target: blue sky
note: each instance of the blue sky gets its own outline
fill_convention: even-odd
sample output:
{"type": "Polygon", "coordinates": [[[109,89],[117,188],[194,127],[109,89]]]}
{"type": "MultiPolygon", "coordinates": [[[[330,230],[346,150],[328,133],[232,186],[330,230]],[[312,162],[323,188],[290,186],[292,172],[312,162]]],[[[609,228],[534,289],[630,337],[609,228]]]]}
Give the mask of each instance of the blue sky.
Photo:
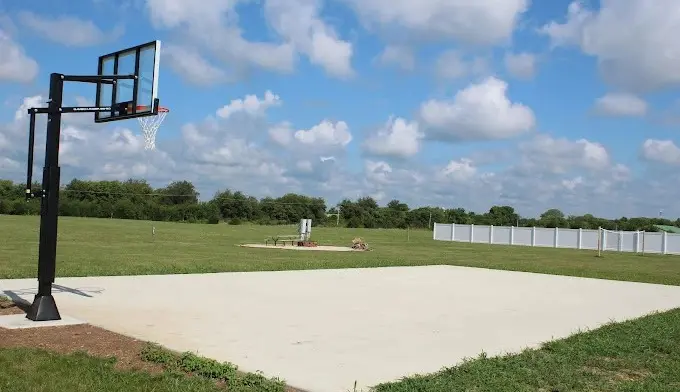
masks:
{"type": "MultiPolygon", "coordinates": [[[[162,105],[172,109],[158,135],[156,151],[144,151],[136,120],[100,125],[91,124],[91,114],[65,117],[61,151],[64,183],[76,176],[97,179],[147,178],[154,186],[181,179],[193,180],[206,199],[219,189],[239,189],[259,197],[292,191],[327,197],[331,204],[344,197],[373,196],[383,204],[396,197],[413,205],[438,205],[484,211],[494,204],[510,204],[528,216],[556,206],[568,213],[593,213],[606,216],[680,214],[674,169],[680,164],[677,130],[680,125],[680,42],[672,37],[680,27],[680,4],[670,0],[533,1],[527,0],[260,0],[206,0],[200,8],[179,0],[81,1],[54,0],[37,6],[14,1],[0,0],[0,52],[9,54],[0,58],[0,177],[20,180],[24,171],[26,117],[14,115],[21,105],[44,105],[49,73],[92,74],[99,55],[156,39],[163,41],[159,93],[162,105]]],[[[65,96],[70,103],[95,101],[92,87],[69,86],[65,96]]]]}

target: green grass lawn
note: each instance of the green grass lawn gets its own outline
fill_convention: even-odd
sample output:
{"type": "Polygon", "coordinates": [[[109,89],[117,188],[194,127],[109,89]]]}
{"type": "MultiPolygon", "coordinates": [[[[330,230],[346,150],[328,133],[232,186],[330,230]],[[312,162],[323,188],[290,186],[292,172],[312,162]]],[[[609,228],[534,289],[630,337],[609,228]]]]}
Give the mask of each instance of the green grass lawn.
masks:
{"type": "Polygon", "coordinates": [[[547,343],[540,349],[526,351],[520,354],[493,358],[480,358],[434,374],[407,378],[398,382],[379,385],[374,392],[452,392],[456,391],[493,392],[576,392],[675,392],[680,391],[680,310],[672,311],[618,324],[610,324],[594,331],[574,335],[566,339],[547,343]]]}
{"type": "MultiPolygon", "coordinates": [[[[413,230],[409,234],[404,230],[313,228],[312,237],[322,244],[349,246],[354,237],[359,236],[365,239],[374,250],[370,252],[306,252],[243,248],[234,245],[241,243],[261,243],[266,235],[294,234],[296,230],[294,226],[212,225],[60,217],[57,268],[57,276],[153,274],[366,267],[446,264],[633,281],[680,285],[680,257],[609,252],[599,259],[593,250],[556,249],[433,241],[431,231],[413,230]],[[156,226],[156,236],[151,237],[152,226],[156,226]]],[[[0,215],[0,278],[36,277],[39,217],[0,215]]]]}
{"type": "MultiPolygon", "coordinates": [[[[403,230],[381,230],[313,228],[313,238],[323,244],[348,246],[357,235],[364,238],[374,251],[368,252],[310,252],[239,248],[237,243],[261,243],[266,235],[295,234],[296,227],[207,225],[97,219],[60,218],[57,275],[63,276],[185,273],[422,265],[443,264],[680,285],[680,257],[607,252],[603,257],[596,257],[595,251],[522,247],[433,241],[431,231],[411,231],[409,235],[403,230]],[[156,227],[155,238],[151,234],[152,226],[156,227]]],[[[375,392],[526,391],[556,392],[577,391],[650,391],[680,391],[680,309],[619,324],[615,324],[548,344],[540,349],[500,358],[480,358],[434,374],[412,377],[378,386],[375,392]]],[[[45,391],[75,390],[186,391],[212,391],[219,387],[203,379],[166,374],[158,376],[113,370],[111,362],[81,355],[61,356],[40,351],[23,349],[19,350],[0,350],[0,390],[45,391]],[[45,386],[44,379],[54,380],[45,386]]],[[[37,263],[38,217],[0,216],[0,278],[34,277],[37,263]]],[[[260,391],[255,387],[244,386],[243,391],[260,391]]]]}
{"type": "Polygon", "coordinates": [[[84,392],[116,392],[120,391],[131,392],[214,392],[222,391],[239,392],[284,392],[283,384],[257,381],[250,383],[245,382],[227,387],[214,382],[219,377],[189,376],[184,372],[173,369],[154,375],[141,371],[119,371],[114,368],[115,358],[97,358],[81,353],[62,355],[38,349],[17,348],[15,349],[0,349],[0,391],[15,392],[61,392],[65,391],[84,392]]]}
{"type": "MultiPolygon", "coordinates": [[[[594,331],[577,334],[565,339],[548,343],[536,350],[527,350],[520,354],[491,358],[484,356],[430,375],[415,376],[376,386],[375,392],[595,392],[677,392],[680,388],[680,309],[623,323],[607,325],[594,331]]],[[[98,391],[213,392],[221,391],[240,392],[283,392],[282,384],[265,380],[258,375],[243,375],[238,383],[230,382],[231,387],[217,386],[213,380],[220,379],[230,380],[234,373],[228,369],[224,371],[210,362],[188,357],[182,357],[183,365],[174,363],[179,359],[164,358],[163,352],[147,352],[148,360],[158,363],[172,363],[165,373],[158,375],[114,369],[112,359],[93,358],[84,354],[58,355],[40,349],[0,349],[0,391],[45,392],[78,391],[86,392],[98,391]],[[187,377],[185,371],[190,371],[199,376],[187,377]]]]}

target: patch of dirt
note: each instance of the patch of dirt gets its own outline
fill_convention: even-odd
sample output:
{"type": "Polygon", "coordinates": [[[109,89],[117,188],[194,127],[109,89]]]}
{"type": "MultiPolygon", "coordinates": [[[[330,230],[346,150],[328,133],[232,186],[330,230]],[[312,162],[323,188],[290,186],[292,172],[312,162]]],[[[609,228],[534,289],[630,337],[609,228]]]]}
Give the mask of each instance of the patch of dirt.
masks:
{"type": "MultiPolygon", "coordinates": [[[[162,365],[142,360],[140,355],[147,342],[136,339],[87,324],[78,325],[21,329],[10,329],[0,328],[0,348],[38,348],[62,354],[68,354],[76,352],[85,352],[93,356],[103,358],[115,357],[117,359],[115,367],[120,370],[135,370],[159,373],[164,370],[162,365]]],[[[0,298],[0,315],[25,314],[30,304],[24,303],[17,304],[0,298]]],[[[287,385],[286,392],[305,392],[287,385]]]]}
{"type": "MultiPolygon", "coordinates": [[[[115,357],[117,361],[115,367],[120,370],[140,370],[155,373],[163,371],[163,367],[157,364],[144,361],[140,358],[141,351],[145,346],[146,342],[115,333],[110,331],[87,324],[66,326],[29,328],[25,329],[8,329],[0,328],[1,337],[0,342],[0,348],[14,348],[21,347],[42,349],[63,354],[67,354],[80,351],[101,358],[115,357]]],[[[13,311],[13,313],[4,312],[0,314],[11,314],[24,313],[21,308],[15,306],[2,309],[2,311],[13,311]]]]}
{"type": "Polygon", "coordinates": [[[282,245],[275,245],[253,244],[239,244],[240,247],[256,248],[271,249],[294,250],[303,251],[322,251],[345,252],[355,252],[366,251],[361,249],[354,249],[350,247],[333,246],[323,245],[318,245],[313,247],[290,245],[286,246],[282,245]]]}
{"type": "Polygon", "coordinates": [[[13,302],[9,300],[4,297],[0,297],[0,316],[5,315],[10,315],[24,313],[24,311],[18,306],[13,302]]]}
{"type": "Polygon", "coordinates": [[[650,376],[652,374],[650,372],[643,370],[620,369],[614,370],[607,370],[595,367],[584,367],[583,370],[587,373],[599,376],[608,380],[611,382],[620,382],[635,381],[643,379],[650,376]]]}

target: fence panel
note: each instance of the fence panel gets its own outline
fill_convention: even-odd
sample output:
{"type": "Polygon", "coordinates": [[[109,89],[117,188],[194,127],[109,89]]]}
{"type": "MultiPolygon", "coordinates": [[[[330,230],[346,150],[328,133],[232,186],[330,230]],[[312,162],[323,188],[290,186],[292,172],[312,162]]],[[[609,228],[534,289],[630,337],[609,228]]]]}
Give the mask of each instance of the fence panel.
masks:
{"type": "Polygon", "coordinates": [[[507,245],[511,244],[510,239],[511,241],[511,228],[507,227],[499,226],[499,227],[493,226],[493,244],[503,244],[507,245]]]}
{"type": "Polygon", "coordinates": [[[663,237],[662,233],[648,232],[644,232],[644,253],[663,253],[663,237]]]}
{"type": "Polygon", "coordinates": [[[677,234],[667,233],[666,238],[666,253],[671,254],[680,254],[680,234],[677,234]]]}
{"type": "Polygon", "coordinates": [[[470,242],[471,225],[455,225],[455,229],[454,238],[455,241],[468,242],[470,242]]]}
{"type": "Polygon", "coordinates": [[[638,237],[637,232],[631,232],[621,231],[620,234],[621,248],[618,250],[625,252],[635,252],[637,248],[635,243],[636,243],[638,237]]]}
{"type": "Polygon", "coordinates": [[[452,225],[441,224],[435,223],[433,231],[434,240],[451,241],[453,230],[454,232],[454,226],[452,225]]]}
{"type": "Polygon", "coordinates": [[[434,223],[433,239],[444,241],[522,245],[527,246],[554,247],[597,250],[601,240],[603,250],[611,251],[680,254],[680,234],[674,234],[650,232],[635,232],[600,230],[557,229],[549,228],[538,228],[451,224],[446,224],[434,223]]]}
{"type": "Polygon", "coordinates": [[[558,234],[557,247],[562,248],[578,248],[579,240],[579,229],[558,229],[558,234]]]}
{"type": "Polygon", "coordinates": [[[489,243],[490,235],[490,226],[478,225],[474,225],[473,230],[473,241],[471,242],[478,243],[489,243]]]}
{"type": "Polygon", "coordinates": [[[581,249],[588,249],[597,250],[599,241],[599,230],[590,230],[586,229],[582,230],[581,237],[581,249]]]}
{"type": "Polygon", "coordinates": [[[554,229],[542,228],[535,228],[534,241],[534,246],[543,247],[554,247],[555,231],[554,229]]]}
{"type": "Polygon", "coordinates": [[[532,233],[533,229],[526,227],[518,227],[514,228],[513,239],[513,245],[517,245],[532,246],[532,233]]]}

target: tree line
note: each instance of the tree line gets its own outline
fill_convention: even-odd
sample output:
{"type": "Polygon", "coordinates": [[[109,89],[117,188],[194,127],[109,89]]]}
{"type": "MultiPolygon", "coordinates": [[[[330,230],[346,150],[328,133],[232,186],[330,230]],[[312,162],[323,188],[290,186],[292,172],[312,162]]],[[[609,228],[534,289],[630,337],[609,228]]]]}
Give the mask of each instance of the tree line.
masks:
{"type": "MultiPolygon", "coordinates": [[[[278,197],[255,198],[242,192],[227,189],[216,192],[211,200],[205,201],[199,199],[199,193],[191,181],[175,181],[162,188],[154,188],[144,180],[132,179],[125,181],[94,181],[75,179],[60,188],[60,216],[128,219],[198,223],[219,223],[240,224],[246,222],[268,225],[285,224],[294,224],[305,218],[312,219],[314,225],[338,226],[356,228],[432,228],[434,223],[451,223],[504,226],[595,229],[599,227],[611,230],[636,230],[657,231],[656,225],[672,225],[680,227],[680,219],[673,221],[663,218],[640,217],[611,219],[599,218],[589,214],[578,216],[566,215],[558,209],[549,209],[536,218],[521,217],[511,206],[492,206],[487,213],[478,213],[461,208],[421,207],[412,209],[405,203],[394,199],[382,207],[372,197],[362,197],[355,200],[346,199],[334,206],[328,206],[323,198],[291,193],[278,197]]],[[[0,214],[23,215],[38,215],[40,210],[40,197],[25,201],[25,185],[7,180],[0,180],[0,214]]],[[[34,184],[33,191],[38,194],[40,185],[34,184]]]]}

